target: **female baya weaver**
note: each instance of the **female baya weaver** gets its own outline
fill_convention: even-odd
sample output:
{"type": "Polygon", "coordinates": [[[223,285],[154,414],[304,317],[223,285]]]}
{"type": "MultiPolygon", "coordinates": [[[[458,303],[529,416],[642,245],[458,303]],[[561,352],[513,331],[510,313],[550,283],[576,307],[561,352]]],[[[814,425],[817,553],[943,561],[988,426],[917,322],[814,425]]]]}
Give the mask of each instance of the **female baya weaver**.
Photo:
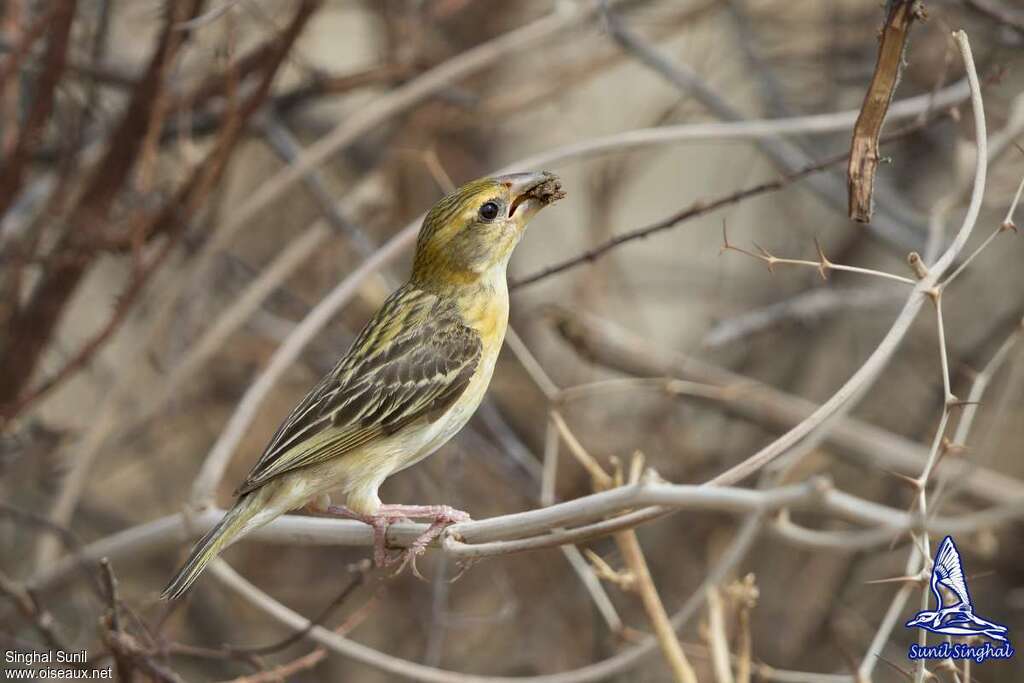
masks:
{"type": "Polygon", "coordinates": [[[505,268],[529,220],[543,207],[565,196],[555,175],[545,172],[504,175],[471,182],[439,201],[427,215],[419,232],[411,278],[385,301],[335,367],[307,394],[278,429],[253,469],[236,492],[237,500],[220,522],[196,543],[184,565],[165,589],[162,596],[170,600],[183,594],[213,558],[234,541],[288,511],[305,506],[315,511],[357,519],[373,526],[375,542],[374,559],[379,566],[390,562],[384,547],[386,527],[397,519],[415,517],[433,520],[429,529],[403,555],[408,558],[422,552],[446,525],[469,518],[466,513],[444,506],[383,505],[376,492],[387,477],[424,459],[453,437],[476,411],[490,381],[507,326],[509,304],[505,268]],[[330,505],[329,491],[343,494],[345,506],[330,505]]]}

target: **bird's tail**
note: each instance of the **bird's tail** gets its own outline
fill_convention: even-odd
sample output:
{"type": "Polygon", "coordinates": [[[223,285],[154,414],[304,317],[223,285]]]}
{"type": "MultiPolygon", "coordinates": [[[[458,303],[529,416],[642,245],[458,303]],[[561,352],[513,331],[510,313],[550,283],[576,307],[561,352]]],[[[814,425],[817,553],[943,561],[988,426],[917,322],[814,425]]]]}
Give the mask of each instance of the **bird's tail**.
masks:
{"type": "Polygon", "coordinates": [[[193,547],[187,560],[163,591],[161,597],[166,600],[172,600],[181,596],[191,585],[214,558],[237,538],[260,509],[257,499],[259,496],[254,492],[238,498],[235,504],[224,516],[219,523],[203,536],[193,547]]]}

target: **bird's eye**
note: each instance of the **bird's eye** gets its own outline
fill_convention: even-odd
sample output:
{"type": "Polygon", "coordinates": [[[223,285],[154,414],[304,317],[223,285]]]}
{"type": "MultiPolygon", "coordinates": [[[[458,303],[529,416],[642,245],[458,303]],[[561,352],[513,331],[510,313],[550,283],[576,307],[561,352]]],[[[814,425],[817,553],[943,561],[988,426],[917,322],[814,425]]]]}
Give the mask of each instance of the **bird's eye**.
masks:
{"type": "Polygon", "coordinates": [[[499,207],[497,203],[493,202],[484,203],[479,210],[480,217],[488,221],[493,220],[499,215],[499,207]]]}

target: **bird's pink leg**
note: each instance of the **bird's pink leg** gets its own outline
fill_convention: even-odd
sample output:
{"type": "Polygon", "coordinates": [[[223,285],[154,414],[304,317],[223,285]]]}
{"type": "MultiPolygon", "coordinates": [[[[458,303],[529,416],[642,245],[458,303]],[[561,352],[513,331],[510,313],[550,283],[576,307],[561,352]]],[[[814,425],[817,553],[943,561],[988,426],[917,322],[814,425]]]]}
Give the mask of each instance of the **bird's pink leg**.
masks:
{"type": "Polygon", "coordinates": [[[328,505],[321,511],[325,514],[360,521],[371,526],[373,530],[374,544],[373,558],[375,566],[380,567],[388,566],[396,561],[388,558],[386,546],[386,534],[388,526],[401,517],[389,517],[382,515],[368,515],[356,512],[345,506],[335,505],[328,505]]]}
{"type": "Polygon", "coordinates": [[[389,566],[401,561],[403,565],[424,552],[431,542],[437,538],[448,525],[470,520],[469,514],[446,505],[381,505],[376,513],[371,515],[359,513],[341,505],[327,505],[315,510],[320,513],[343,518],[357,520],[372,526],[374,535],[374,564],[379,567],[389,566]],[[427,530],[406,549],[396,557],[389,557],[386,548],[386,532],[391,523],[405,519],[430,519],[431,523],[427,530]]]}
{"type": "Polygon", "coordinates": [[[470,520],[470,515],[464,511],[458,510],[446,505],[401,505],[394,504],[380,506],[377,515],[383,514],[393,519],[411,518],[430,519],[431,523],[427,530],[416,539],[397,559],[403,563],[398,572],[408,563],[412,562],[412,571],[419,578],[423,578],[419,573],[415,564],[415,558],[424,552],[431,542],[437,538],[444,530],[449,525],[470,520]]]}

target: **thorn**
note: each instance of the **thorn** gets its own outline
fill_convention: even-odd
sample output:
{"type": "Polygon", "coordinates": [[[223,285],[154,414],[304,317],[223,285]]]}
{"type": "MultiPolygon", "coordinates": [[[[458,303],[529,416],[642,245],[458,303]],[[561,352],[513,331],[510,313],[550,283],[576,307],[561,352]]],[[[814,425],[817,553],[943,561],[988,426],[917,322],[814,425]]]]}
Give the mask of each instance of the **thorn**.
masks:
{"type": "Polygon", "coordinates": [[[723,254],[732,248],[728,240],[727,231],[727,223],[723,218],[722,225],[723,243],[720,248],[719,255],[723,254]]]}
{"type": "Polygon", "coordinates": [[[959,456],[966,452],[969,448],[964,444],[956,443],[944,436],[941,443],[941,451],[943,456],[949,454],[947,455],[959,456]]]}
{"type": "Polygon", "coordinates": [[[757,248],[761,255],[760,258],[766,262],[769,272],[774,274],[774,265],[777,260],[777,258],[766,249],[756,242],[753,242],[754,246],[757,248]]]}
{"type": "Polygon", "coordinates": [[[635,575],[629,571],[618,571],[614,569],[602,558],[593,551],[589,549],[584,549],[584,553],[590,562],[596,576],[601,579],[616,584],[623,590],[630,591],[634,590],[636,579],[635,575]]]}
{"type": "Polygon", "coordinates": [[[1011,231],[1015,233],[1019,232],[1018,228],[1015,223],[1011,220],[1005,220],[1000,226],[1000,232],[1011,231]]]}
{"type": "Polygon", "coordinates": [[[827,273],[832,264],[825,255],[822,247],[817,237],[815,237],[814,241],[819,257],[819,268],[818,266],[819,273],[823,280],[828,280],[827,273]]]}
{"type": "Polygon", "coordinates": [[[927,583],[920,575],[912,576],[905,576],[895,577],[865,581],[865,584],[872,585],[876,584],[899,583],[909,583],[921,585],[925,585],[927,583]]]}

